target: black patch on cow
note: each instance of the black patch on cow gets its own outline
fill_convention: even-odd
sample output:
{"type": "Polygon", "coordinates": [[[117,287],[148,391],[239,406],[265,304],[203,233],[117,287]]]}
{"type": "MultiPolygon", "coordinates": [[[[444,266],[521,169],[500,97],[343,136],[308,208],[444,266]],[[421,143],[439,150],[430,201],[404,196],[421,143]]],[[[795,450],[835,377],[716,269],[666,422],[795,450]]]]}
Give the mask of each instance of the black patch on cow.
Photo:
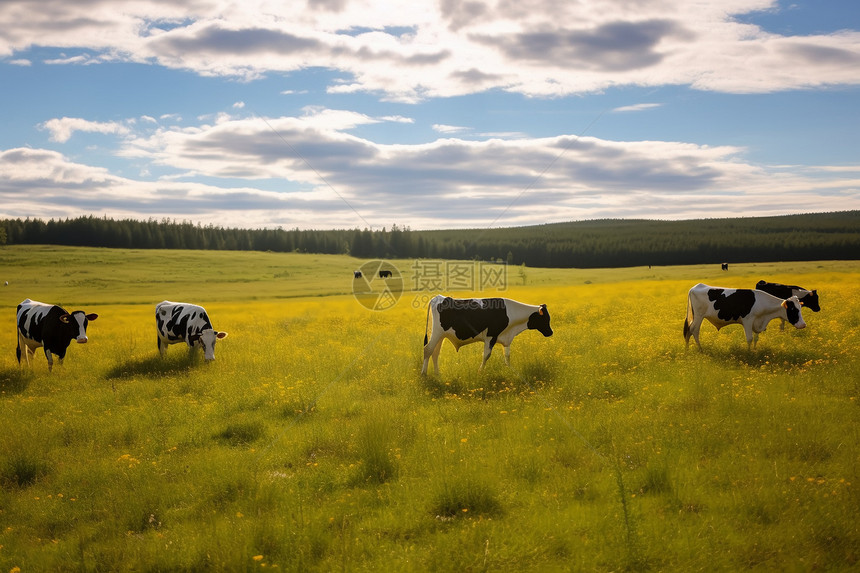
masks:
{"type": "Polygon", "coordinates": [[[799,321],[801,313],[800,309],[795,305],[793,301],[786,300],[785,305],[788,322],[793,325],[794,325],[799,321]]]}
{"type": "Polygon", "coordinates": [[[816,290],[811,290],[795,285],[787,285],[760,280],[756,285],[756,289],[761,290],[782,299],[787,299],[794,295],[798,296],[801,303],[814,312],[820,312],[819,296],[816,290]],[[800,291],[808,293],[801,297],[799,295],[800,291]]]}
{"type": "Polygon", "coordinates": [[[724,293],[725,289],[708,289],[708,297],[713,303],[719,319],[725,322],[739,321],[743,317],[749,315],[756,300],[755,291],[748,289],[738,289],[733,293],[727,296],[724,293]]]}
{"type": "Polygon", "coordinates": [[[503,299],[499,298],[480,299],[454,299],[446,296],[437,306],[441,326],[443,330],[453,329],[456,337],[461,340],[467,340],[475,337],[486,331],[490,339],[491,349],[497,341],[498,336],[506,329],[509,323],[506,306],[503,299]]]}
{"type": "Polygon", "coordinates": [[[167,339],[172,342],[179,341],[193,341],[193,337],[204,330],[213,328],[212,327],[207,314],[201,313],[200,317],[204,322],[200,325],[194,325],[193,323],[197,316],[197,311],[183,312],[185,307],[181,305],[176,305],[170,309],[168,319],[164,324],[160,311],[157,315],[159,330],[166,334],[167,339]],[[190,330],[189,323],[192,323],[193,330],[190,330]]]}
{"type": "Polygon", "coordinates": [[[551,336],[553,332],[550,325],[550,316],[545,304],[541,304],[541,311],[535,312],[530,315],[527,324],[527,328],[530,329],[537,330],[547,337],[551,336]]]}

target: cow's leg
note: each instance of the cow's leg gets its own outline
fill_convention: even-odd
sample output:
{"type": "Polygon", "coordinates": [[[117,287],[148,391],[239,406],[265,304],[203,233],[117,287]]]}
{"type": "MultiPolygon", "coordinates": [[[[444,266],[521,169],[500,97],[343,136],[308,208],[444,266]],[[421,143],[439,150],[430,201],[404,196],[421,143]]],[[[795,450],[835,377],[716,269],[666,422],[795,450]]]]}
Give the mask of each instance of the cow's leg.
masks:
{"type": "Polygon", "coordinates": [[[699,350],[699,351],[703,351],[699,340],[700,328],[702,323],[702,319],[697,316],[693,320],[689,327],[688,331],[686,333],[686,348],[689,348],[689,342],[691,335],[695,342],[699,350]]]}
{"type": "Polygon", "coordinates": [[[434,369],[437,375],[439,374],[438,359],[441,351],[442,343],[444,342],[444,338],[439,340],[434,349],[432,353],[432,357],[434,369]]]}
{"type": "Polygon", "coordinates": [[[748,345],[748,350],[755,348],[757,341],[758,337],[758,333],[754,333],[751,326],[748,327],[744,325],[745,334],[748,345]]]}
{"type": "Polygon", "coordinates": [[[504,356],[505,362],[507,366],[510,366],[510,345],[503,346],[504,350],[504,356]]]}
{"type": "Polygon", "coordinates": [[[434,333],[428,342],[424,347],[424,360],[421,373],[424,374],[428,374],[430,358],[432,358],[435,371],[438,376],[439,371],[438,364],[438,359],[441,349],[442,344],[444,341],[444,336],[436,336],[434,333]]]}
{"type": "Polygon", "coordinates": [[[16,349],[16,355],[18,359],[19,365],[21,364],[21,353],[23,350],[24,357],[26,362],[29,367],[30,363],[30,351],[29,347],[23,338],[19,330],[17,339],[18,345],[16,349]]]}
{"type": "Polygon", "coordinates": [[[48,347],[44,347],[44,352],[46,356],[48,367],[49,372],[53,371],[52,370],[53,364],[53,357],[51,351],[46,348],[48,347]]]}
{"type": "Polygon", "coordinates": [[[489,339],[485,344],[482,362],[479,368],[479,372],[482,371],[484,366],[490,357],[492,352],[493,344],[489,339]]]}
{"type": "MultiPolygon", "coordinates": [[[[435,344],[436,340],[434,338],[424,345],[424,357],[422,369],[420,374],[427,374],[428,370],[429,362],[431,357],[435,352],[435,344]]],[[[438,374],[438,367],[437,372],[438,374]]]]}

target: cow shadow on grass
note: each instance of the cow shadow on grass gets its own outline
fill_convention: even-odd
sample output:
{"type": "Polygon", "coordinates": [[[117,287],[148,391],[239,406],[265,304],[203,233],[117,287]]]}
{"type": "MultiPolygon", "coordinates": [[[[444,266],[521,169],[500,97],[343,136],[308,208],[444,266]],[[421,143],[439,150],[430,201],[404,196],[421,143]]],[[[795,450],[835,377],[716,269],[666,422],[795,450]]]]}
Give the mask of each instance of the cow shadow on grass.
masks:
{"type": "Polygon", "coordinates": [[[35,376],[32,370],[19,367],[14,368],[0,369],[0,392],[10,394],[19,394],[25,391],[35,376]]]}
{"type": "Polygon", "coordinates": [[[455,397],[487,400],[506,395],[524,395],[538,392],[554,381],[556,374],[554,369],[539,361],[527,361],[518,366],[512,362],[513,366],[497,365],[488,365],[482,372],[467,376],[435,374],[420,375],[419,380],[426,394],[432,398],[455,397]]]}
{"type": "Polygon", "coordinates": [[[798,367],[808,363],[826,357],[822,353],[810,348],[770,348],[759,345],[758,348],[749,350],[745,347],[736,347],[716,349],[707,349],[703,352],[713,358],[726,361],[733,361],[756,369],[767,366],[773,367],[782,365],[788,368],[798,367]]]}
{"type": "Polygon", "coordinates": [[[105,374],[107,379],[117,379],[137,377],[159,378],[186,373],[204,361],[201,357],[195,354],[187,353],[177,353],[172,356],[162,357],[158,354],[142,358],[128,359],[116,365],[105,374]]]}

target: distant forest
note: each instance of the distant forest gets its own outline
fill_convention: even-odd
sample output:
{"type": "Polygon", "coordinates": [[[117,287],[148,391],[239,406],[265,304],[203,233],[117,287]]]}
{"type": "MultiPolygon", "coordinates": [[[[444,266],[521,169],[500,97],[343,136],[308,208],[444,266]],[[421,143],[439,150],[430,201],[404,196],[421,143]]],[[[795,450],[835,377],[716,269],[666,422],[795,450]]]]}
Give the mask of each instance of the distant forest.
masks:
{"type": "Polygon", "coordinates": [[[0,244],[38,244],[147,249],[245,250],[331,254],[347,254],[364,259],[418,258],[498,261],[534,267],[572,267],[581,268],[779,261],[860,259],[860,210],[830,213],[761,217],[670,221],[611,219],[508,228],[420,231],[394,225],[379,230],[361,229],[333,230],[237,229],[168,220],[118,220],[88,216],[58,220],[20,219],[0,220],[0,244]]]}

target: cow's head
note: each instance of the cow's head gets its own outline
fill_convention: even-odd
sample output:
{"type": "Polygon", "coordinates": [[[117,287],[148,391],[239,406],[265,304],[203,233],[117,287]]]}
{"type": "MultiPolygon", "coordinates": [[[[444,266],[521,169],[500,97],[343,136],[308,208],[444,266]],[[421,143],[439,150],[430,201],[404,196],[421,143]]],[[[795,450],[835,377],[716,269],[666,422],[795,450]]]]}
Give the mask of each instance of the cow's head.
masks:
{"type": "Polygon", "coordinates": [[[215,359],[214,350],[216,340],[225,338],[228,334],[225,332],[219,332],[210,328],[202,331],[189,337],[189,344],[193,347],[199,347],[203,349],[204,359],[208,361],[212,361],[215,359]]]}
{"type": "Polygon", "coordinates": [[[550,325],[550,316],[545,304],[541,304],[539,310],[530,315],[527,324],[528,329],[534,329],[539,331],[546,337],[552,336],[553,332],[550,325]]]}
{"type": "Polygon", "coordinates": [[[820,312],[819,300],[817,290],[812,290],[802,297],[800,299],[800,303],[814,312],[820,312]]]}
{"type": "Polygon", "coordinates": [[[788,299],[782,301],[782,307],[785,308],[788,322],[799,329],[805,328],[806,325],[802,317],[801,310],[802,305],[796,296],[793,296],[788,299]]]}
{"type": "Polygon", "coordinates": [[[86,343],[88,340],[86,331],[89,321],[93,321],[97,319],[98,315],[93,313],[87,314],[80,310],[67,314],[63,314],[58,319],[63,323],[70,326],[72,337],[79,343],[86,343]]]}

